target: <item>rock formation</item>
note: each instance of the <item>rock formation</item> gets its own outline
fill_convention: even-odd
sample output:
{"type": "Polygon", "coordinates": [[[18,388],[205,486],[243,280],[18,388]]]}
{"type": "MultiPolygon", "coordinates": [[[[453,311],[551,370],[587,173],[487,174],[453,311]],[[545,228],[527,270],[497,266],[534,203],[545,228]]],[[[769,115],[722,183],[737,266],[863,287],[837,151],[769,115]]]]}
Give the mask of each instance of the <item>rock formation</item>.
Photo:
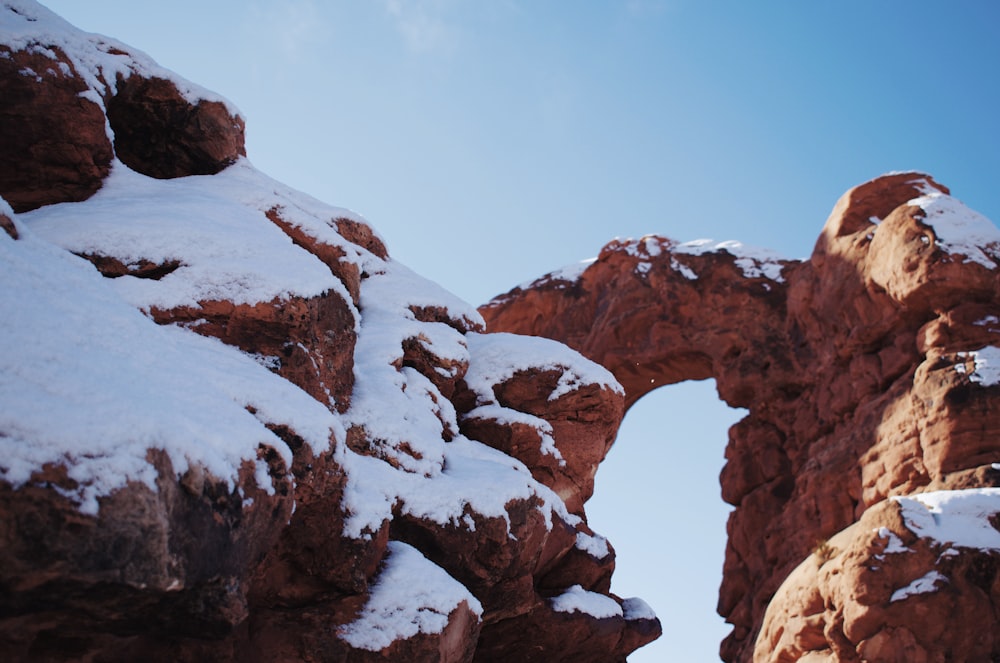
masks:
{"type": "Polygon", "coordinates": [[[721,399],[750,413],[731,429],[721,481],[723,498],[733,506],[718,609],[734,629],[720,649],[725,661],[991,661],[1000,655],[994,614],[1000,606],[1000,540],[996,539],[1000,498],[989,488],[1000,484],[1000,349],[1000,230],[961,204],[930,177],[913,172],[885,176],[852,189],[836,204],[808,261],[784,261],[733,243],[678,243],[658,236],[610,243],[595,261],[549,275],[499,297],[480,309],[490,329],[540,335],[562,341],[610,369],[625,388],[627,406],[662,384],[714,376],[721,399]],[[951,531],[935,534],[925,522],[934,503],[949,500],[968,509],[931,510],[938,528],[963,526],[989,536],[959,542],[951,531]],[[946,626],[976,612],[975,626],[946,626]],[[899,513],[905,503],[913,517],[899,513]]]}
{"type": "Polygon", "coordinates": [[[642,601],[610,595],[614,549],[587,526],[584,505],[624,411],[623,390],[607,371],[555,341],[486,333],[478,311],[391,260],[383,241],[362,218],[300,194],[255,170],[243,157],[243,119],[226,101],[183,80],[122,43],[78,31],[31,0],[9,0],[0,7],[0,278],[0,581],[0,656],[3,660],[338,661],[619,661],[660,634],[659,621],[642,601]]]}
{"type": "Polygon", "coordinates": [[[31,0],[7,0],[0,8],[0,401],[0,655],[5,660],[619,661],[659,635],[660,625],[644,602],[610,594],[615,551],[585,520],[595,472],[627,407],[659,385],[714,376],[722,399],[750,413],[732,429],[721,484],[732,511],[719,610],[734,627],[721,649],[726,661],[988,661],[1000,658],[1000,567],[998,277],[1000,233],[925,174],[897,173],[856,187],[836,205],[808,261],[781,260],[734,243],[678,243],[660,236],[610,243],[592,263],[548,275],[476,310],[392,260],[382,238],[358,215],[322,204],[266,177],[243,159],[243,118],[225,100],[181,79],[118,41],[80,32],[31,0]]]}

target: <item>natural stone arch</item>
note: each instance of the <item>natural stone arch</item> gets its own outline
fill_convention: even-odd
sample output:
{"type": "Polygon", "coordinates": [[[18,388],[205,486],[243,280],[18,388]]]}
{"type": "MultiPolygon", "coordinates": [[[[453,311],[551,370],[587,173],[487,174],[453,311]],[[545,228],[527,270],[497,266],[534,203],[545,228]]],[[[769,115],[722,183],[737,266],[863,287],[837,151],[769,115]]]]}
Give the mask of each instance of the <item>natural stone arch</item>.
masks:
{"type": "MultiPolygon", "coordinates": [[[[781,329],[785,319],[786,283],[762,276],[747,278],[736,257],[727,251],[711,251],[696,255],[673,253],[676,243],[663,237],[647,237],[637,241],[609,243],[575,281],[561,275],[544,277],[528,288],[512,291],[481,308],[489,330],[545,336],[560,340],[608,368],[625,387],[627,409],[659,386],[715,377],[721,398],[731,406],[751,408],[769,392],[768,380],[776,347],[785,339],[781,329]]],[[[779,438],[769,439],[778,460],[767,470],[746,478],[747,483],[789,482],[787,462],[782,462],[779,438]]],[[[732,505],[739,505],[742,490],[723,494],[732,505]]],[[[749,587],[740,586],[739,600],[749,600],[749,587]]],[[[748,434],[755,427],[745,421],[736,428],[748,434]]],[[[735,559],[747,558],[752,565],[756,555],[726,555],[735,559]]],[[[735,563],[727,559],[727,569],[735,563]]]]}
{"type": "Polygon", "coordinates": [[[715,380],[709,379],[661,386],[639,399],[623,419],[616,442],[597,470],[594,495],[586,504],[587,523],[615,546],[615,570],[611,580],[611,592],[623,596],[640,595],[653,608],[664,627],[663,635],[628,658],[637,661],[718,661],[719,644],[730,630],[717,612],[717,597],[726,547],[726,526],[732,507],[720,499],[718,478],[723,465],[729,427],[747,414],[746,410],[730,408],[718,398],[715,380]]]}
{"type": "Polygon", "coordinates": [[[990,485],[996,480],[981,468],[999,451],[1000,416],[968,395],[969,386],[951,369],[965,352],[996,342],[978,321],[997,313],[997,271],[951,254],[936,237],[919,198],[948,191],[925,175],[901,172],[853,188],[838,201],[808,261],[783,261],[781,272],[728,244],[708,251],[659,237],[607,244],[597,259],[577,275],[556,272],[499,297],[481,308],[489,329],[545,336],[560,340],[610,369],[626,389],[626,407],[661,384],[715,377],[721,399],[751,413],[732,428],[721,480],[723,499],[734,507],[718,610],[735,627],[721,649],[726,661],[749,661],[768,605],[784,578],[823,541],[857,521],[868,508],[888,497],[927,489],[990,485]]]}

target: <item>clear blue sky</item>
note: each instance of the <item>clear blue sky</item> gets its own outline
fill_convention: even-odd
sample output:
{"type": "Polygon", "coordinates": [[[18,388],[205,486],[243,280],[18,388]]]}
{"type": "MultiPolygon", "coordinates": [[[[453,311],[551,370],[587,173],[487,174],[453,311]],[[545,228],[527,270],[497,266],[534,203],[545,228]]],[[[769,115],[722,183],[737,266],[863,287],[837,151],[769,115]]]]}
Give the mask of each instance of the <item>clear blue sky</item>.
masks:
{"type": "MultiPolygon", "coordinates": [[[[947,3],[912,0],[725,2],[710,0],[557,1],[553,0],[173,0],[169,3],[128,0],[56,0],[45,4],[84,29],[108,34],[146,51],[162,64],[234,101],[248,118],[248,157],[265,172],[328,202],[360,211],[384,235],[394,257],[476,304],[557,267],[593,256],[611,238],[657,233],[680,239],[737,239],[796,257],[807,257],[829,210],[845,189],[892,169],[928,171],[974,209],[999,220],[1000,130],[1000,3],[987,0],[947,3]]],[[[643,399],[627,417],[619,443],[598,475],[598,496],[590,505],[591,522],[619,549],[618,592],[646,597],[664,620],[665,636],[632,661],[711,661],[726,630],[713,611],[720,578],[725,515],[717,483],[728,424],[739,416],[715,402],[711,383],[659,390],[643,399]]]]}

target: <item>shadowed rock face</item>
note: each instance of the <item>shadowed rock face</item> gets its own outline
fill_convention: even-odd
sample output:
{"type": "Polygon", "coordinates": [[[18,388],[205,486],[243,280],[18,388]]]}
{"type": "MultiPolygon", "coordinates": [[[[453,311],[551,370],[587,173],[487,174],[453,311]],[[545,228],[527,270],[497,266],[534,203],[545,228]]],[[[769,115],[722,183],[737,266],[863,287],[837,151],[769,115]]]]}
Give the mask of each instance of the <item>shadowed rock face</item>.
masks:
{"type": "MultiPolygon", "coordinates": [[[[85,200],[95,193],[109,173],[114,156],[137,172],[156,178],[173,178],[217,173],[244,154],[244,121],[220,101],[186,98],[171,79],[140,75],[142,58],[95,40],[96,59],[118,58],[117,72],[99,72],[93,80],[56,44],[42,41],[14,47],[0,43],[0,195],[19,213],[49,204],[85,200]]],[[[4,11],[16,13],[15,7],[4,11]]]]}
{"type": "MultiPolygon", "coordinates": [[[[892,607],[892,619],[873,618],[864,629],[822,629],[854,604],[830,600],[858,593],[869,579],[853,574],[826,574],[822,588],[798,584],[821,593],[831,614],[807,627],[808,643],[774,650],[797,639],[789,614],[812,614],[805,608],[783,606],[791,589],[774,598],[780,584],[823,541],[850,526],[888,497],[921,491],[997,485],[1000,475],[990,464],[1000,453],[1000,412],[997,389],[974,377],[976,351],[999,342],[997,248],[957,248],[936,208],[918,198],[948,191],[923,174],[905,173],[886,176],[852,189],[837,203],[808,261],[781,261],[780,279],[733,247],[703,253],[660,237],[609,244],[577,278],[566,278],[557,273],[498,297],[480,309],[490,329],[545,336],[564,342],[609,368],[625,387],[628,406],[659,385],[714,376],[721,398],[732,406],[748,408],[750,414],[731,429],[721,481],[723,499],[736,507],[731,516],[719,611],[734,627],[720,650],[726,661],[750,661],[757,641],[757,660],[791,661],[810,653],[822,660],[933,660],[955,644],[936,644],[927,620],[949,621],[951,608],[965,598],[942,603],[927,593],[892,607]],[[921,651],[924,658],[889,658],[885,653],[903,641],[898,651],[921,651]],[[757,640],[767,610],[776,615],[767,640],[757,640]]],[[[1000,595],[990,579],[983,595],[969,596],[970,605],[999,605],[1000,595]]],[[[992,641],[968,652],[1000,651],[992,641]]],[[[908,564],[899,554],[882,565],[908,564]]],[[[952,584],[965,597],[965,584],[952,584]]]]}
{"type": "Polygon", "coordinates": [[[57,51],[57,60],[53,61],[45,55],[24,50],[14,51],[0,44],[0,183],[0,196],[7,200],[17,213],[51,203],[84,200],[98,190],[109,171],[113,155],[111,143],[106,133],[104,112],[93,100],[79,95],[88,87],[77,75],[65,55],[57,51]]]}
{"type": "Polygon", "coordinates": [[[114,135],[115,152],[120,160],[134,170],[148,176],[164,179],[194,175],[215,174],[245,155],[243,119],[230,113],[221,102],[204,101],[194,104],[184,99],[172,82],[161,78],[143,78],[134,76],[118,82],[116,94],[108,101],[107,116],[114,135]]]}

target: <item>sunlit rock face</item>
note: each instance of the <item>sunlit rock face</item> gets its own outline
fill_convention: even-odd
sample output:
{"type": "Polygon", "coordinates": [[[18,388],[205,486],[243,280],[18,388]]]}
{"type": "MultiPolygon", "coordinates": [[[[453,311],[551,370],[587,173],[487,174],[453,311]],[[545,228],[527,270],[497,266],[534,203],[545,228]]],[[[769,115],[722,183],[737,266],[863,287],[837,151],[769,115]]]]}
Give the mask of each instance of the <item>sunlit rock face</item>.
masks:
{"type": "Polygon", "coordinates": [[[624,390],[607,370],[556,341],[488,333],[478,311],[391,259],[385,243],[362,217],[312,199],[262,174],[243,158],[243,119],[227,101],[159,67],[139,52],[112,39],[80,32],[31,0],[7,0],[0,9],[0,416],[0,659],[7,661],[473,661],[619,661],[660,634],[660,622],[644,602],[610,594],[614,547],[587,526],[584,504],[593,492],[593,474],[613,441],[625,407],[624,390]]]}
{"type": "MultiPolygon", "coordinates": [[[[721,478],[722,497],[733,506],[718,610],[734,628],[720,649],[725,661],[992,660],[1000,651],[991,620],[944,633],[941,627],[974,612],[992,615],[1000,604],[996,571],[1000,544],[987,538],[972,546],[929,541],[914,521],[900,522],[891,499],[931,491],[989,488],[1000,483],[1000,390],[999,231],[925,174],[897,172],[849,190],[835,206],[808,261],[785,260],[732,243],[678,243],[660,236],[610,243],[596,260],[556,272],[498,297],[480,309],[490,329],[559,339],[610,369],[625,388],[628,406],[663,383],[715,377],[721,399],[750,413],[732,428],[721,478]],[[876,534],[894,516],[894,535],[907,542],[906,549],[884,554],[888,538],[876,534]],[[919,591],[896,592],[925,577],[919,591]]],[[[969,515],[969,527],[993,530],[1000,501],[988,490],[969,515]]]]}

